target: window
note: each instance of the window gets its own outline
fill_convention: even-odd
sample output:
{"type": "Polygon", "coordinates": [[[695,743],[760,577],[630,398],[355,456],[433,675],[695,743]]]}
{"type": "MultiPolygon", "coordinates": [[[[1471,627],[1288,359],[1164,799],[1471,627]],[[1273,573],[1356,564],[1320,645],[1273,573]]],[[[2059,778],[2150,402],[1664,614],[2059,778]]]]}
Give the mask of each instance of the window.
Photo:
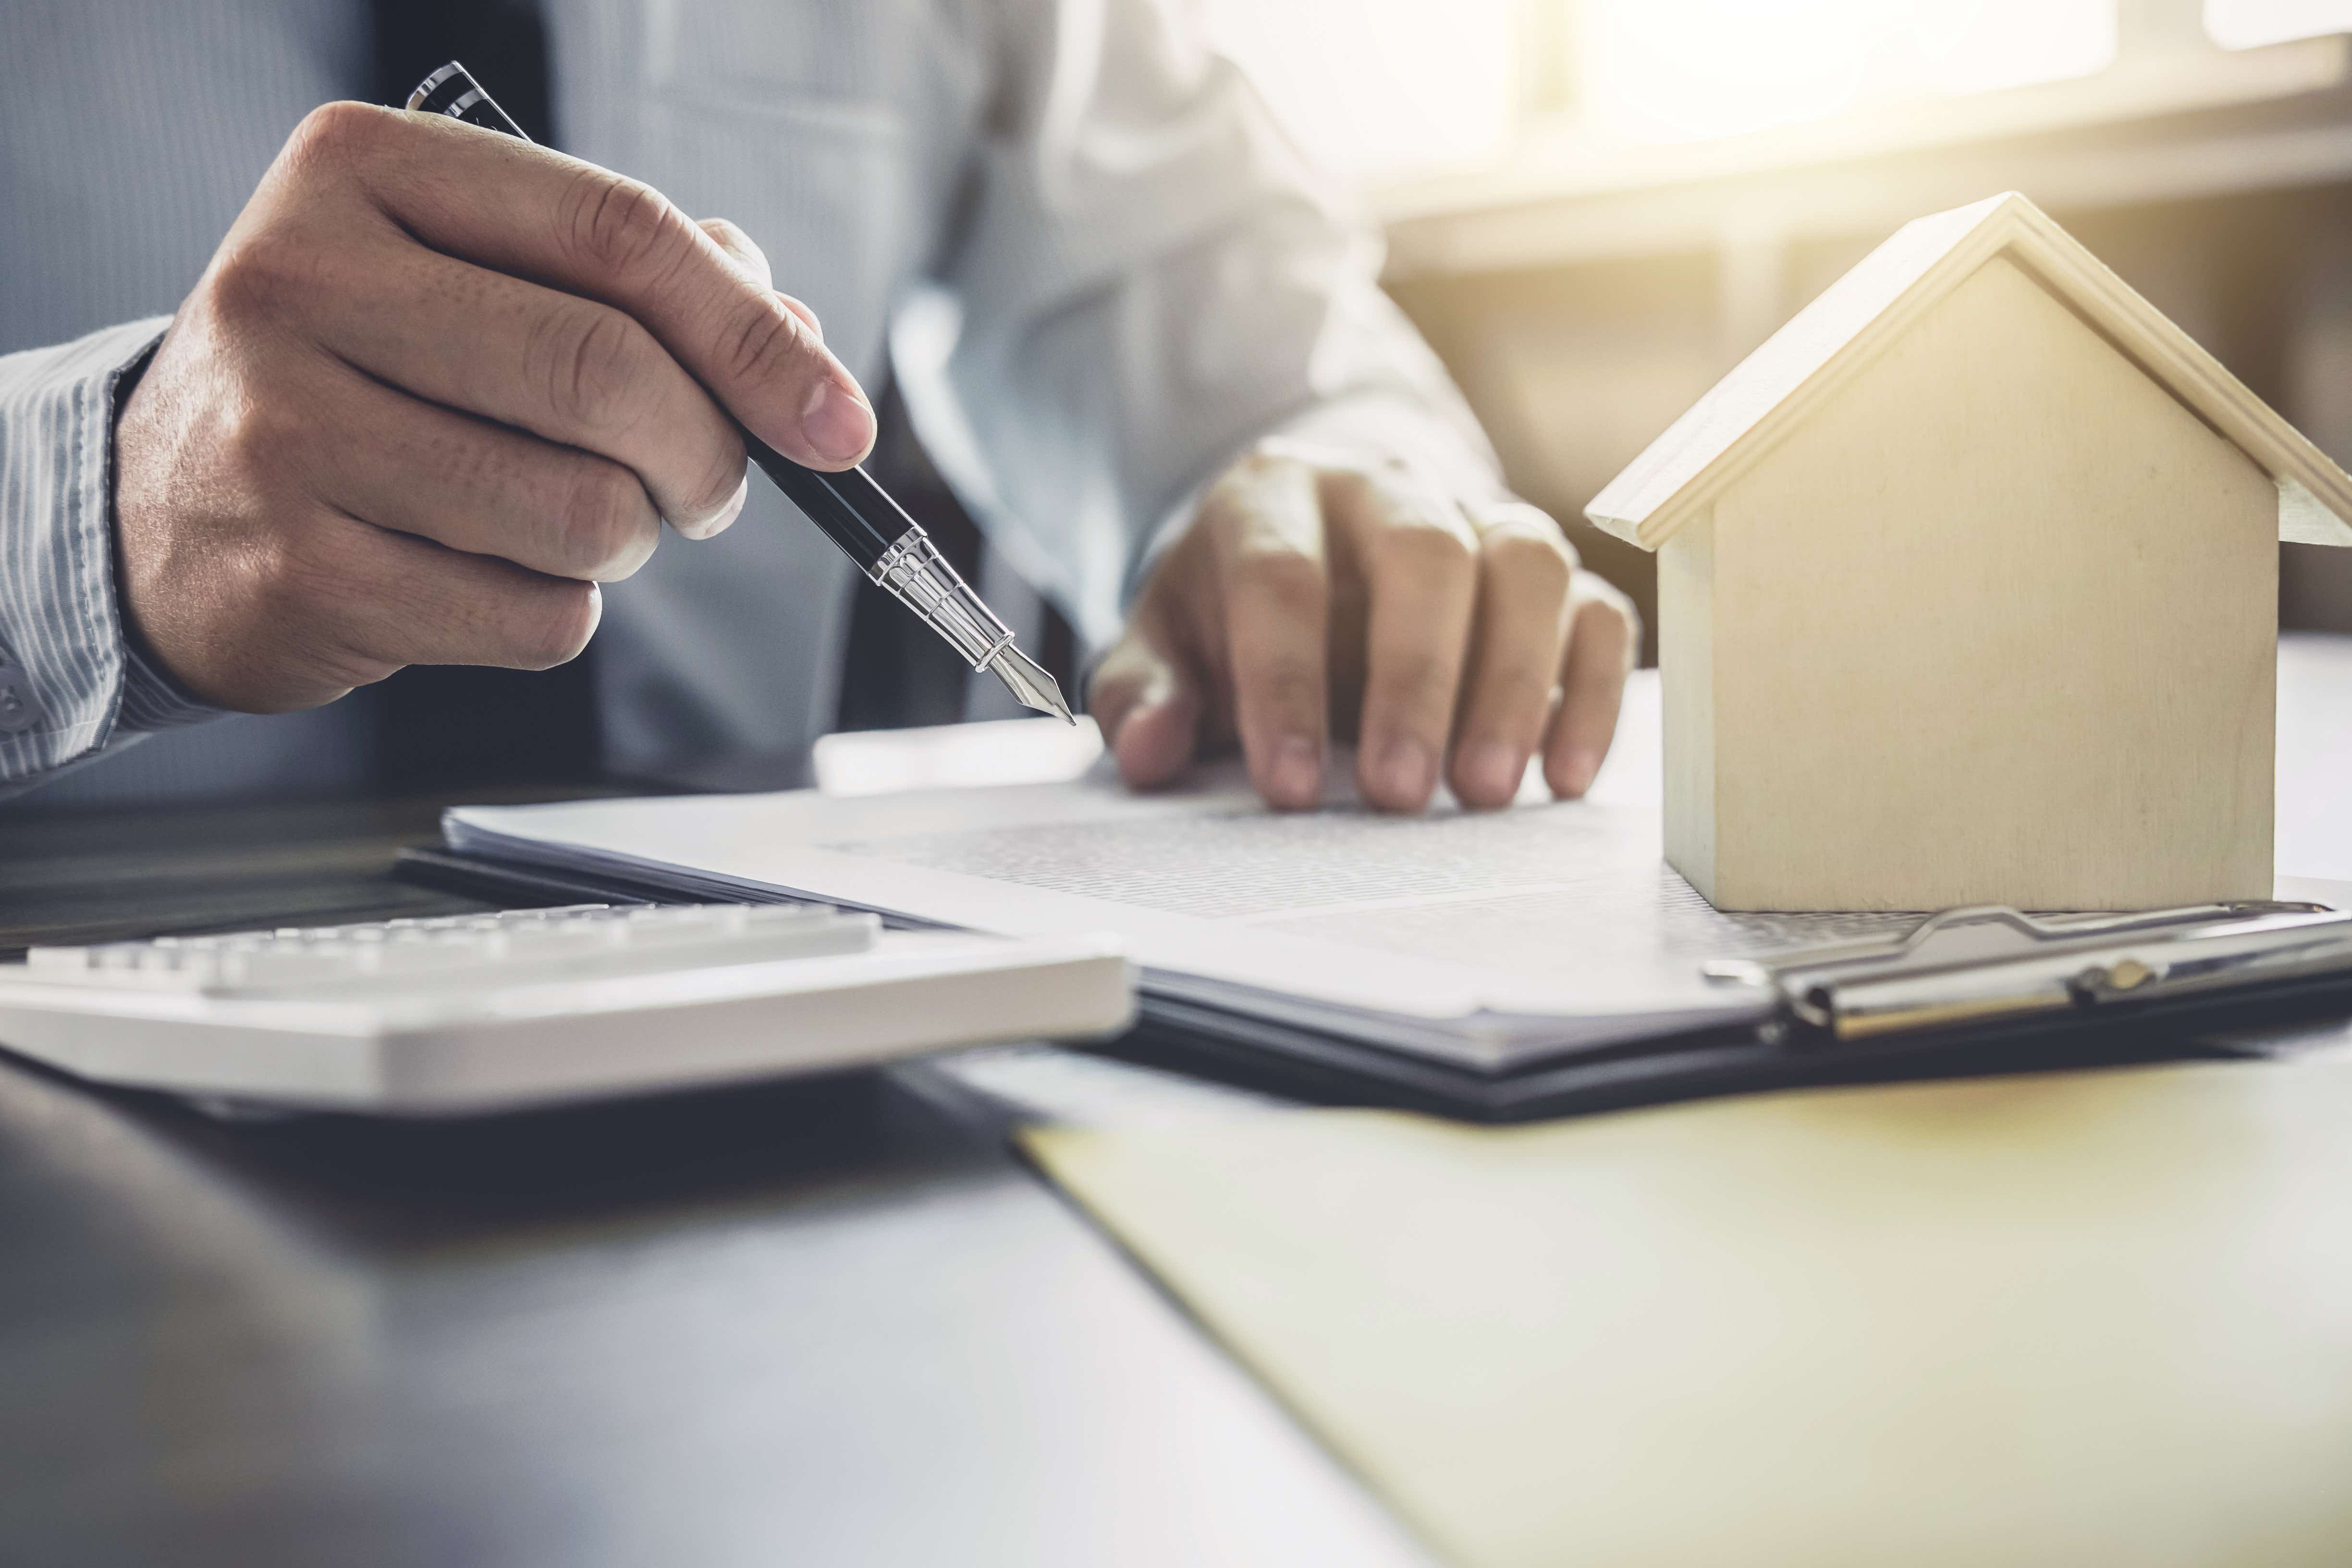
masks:
{"type": "Polygon", "coordinates": [[[1858,109],[2055,80],[2095,73],[2112,62],[2116,49],[2116,0],[1582,0],[1576,34],[1578,92],[1594,132],[1611,139],[1651,143],[1696,141],[1827,118],[1858,109]]]}
{"type": "Polygon", "coordinates": [[[2352,31],[2352,0],[2204,0],[2205,28],[2215,42],[2227,48],[2242,49],[2286,41],[2352,31]]]}
{"type": "Polygon", "coordinates": [[[1214,45],[1247,72],[1289,134],[1321,165],[1359,180],[1402,177],[1492,160],[1507,149],[1517,121],[1518,0],[1209,0],[1206,16],[1214,45]]]}

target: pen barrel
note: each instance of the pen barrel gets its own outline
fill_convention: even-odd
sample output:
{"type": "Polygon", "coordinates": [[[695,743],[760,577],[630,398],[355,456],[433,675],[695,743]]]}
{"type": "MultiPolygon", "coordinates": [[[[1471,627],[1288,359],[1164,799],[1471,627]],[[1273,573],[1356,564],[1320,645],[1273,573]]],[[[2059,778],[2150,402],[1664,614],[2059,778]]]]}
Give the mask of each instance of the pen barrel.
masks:
{"type": "Polygon", "coordinates": [[[749,457],[808,518],[867,575],[878,581],[877,568],[886,553],[910,531],[920,537],[921,528],[859,467],[835,473],[811,469],[792,461],[745,430],[741,435],[749,457]]]}

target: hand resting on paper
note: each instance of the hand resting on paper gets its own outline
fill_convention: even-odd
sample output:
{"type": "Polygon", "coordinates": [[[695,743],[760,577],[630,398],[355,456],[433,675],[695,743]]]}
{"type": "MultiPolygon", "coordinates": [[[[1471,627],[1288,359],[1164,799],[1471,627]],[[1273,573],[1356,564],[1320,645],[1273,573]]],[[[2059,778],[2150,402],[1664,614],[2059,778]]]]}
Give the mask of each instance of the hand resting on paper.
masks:
{"type": "Polygon", "coordinates": [[[1591,784],[1612,739],[1624,682],[1639,645],[1638,616],[1624,595],[1584,569],[1552,519],[1522,501],[1468,507],[1423,485],[1402,465],[1352,467],[1273,441],[1236,463],[1209,490],[1192,525],[1153,566],[1123,637],[1096,669],[1088,699],[1126,782],[1140,788],[1170,782],[1202,751],[1239,742],[1257,793],[1276,808],[1309,808],[1320,802],[1328,737],[1357,739],[1359,784],[1366,801],[1391,812],[1423,809],[1442,775],[1464,805],[1492,808],[1509,803],[1534,755],[1556,795],[1580,797],[1591,784]]]}
{"type": "Polygon", "coordinates": [[[167,670],[197,696],[222,707],[269,712],[314,706],[412,663],[545,668],[576,656],[598,623],[601,583],[626,577],[647,559],[667,523],[684,538],[704,539],[729,526],[744,504],[746,452],[719,403],[796,462],[838,470],[864,457],[875,436],[872,409],[803,304],[772,290],[765,259],[731,224],[691,221],[650,188],[561,153],[439,118],[341,102],[315,111],[299,126],[177,314],[119,423],[116,508],[120,580],[130,620],[167,670]]]}

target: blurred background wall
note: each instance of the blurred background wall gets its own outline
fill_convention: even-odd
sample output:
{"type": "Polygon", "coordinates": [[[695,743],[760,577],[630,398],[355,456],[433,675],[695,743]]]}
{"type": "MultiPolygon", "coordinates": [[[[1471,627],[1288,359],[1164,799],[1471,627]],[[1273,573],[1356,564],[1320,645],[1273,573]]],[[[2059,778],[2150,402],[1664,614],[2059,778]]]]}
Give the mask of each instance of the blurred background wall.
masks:
{"type": "MultiPolygon", "coordinates": [[[[2352,458],[2352,0],[1205,0],[1222,48],[1250,72],[1297,142],[1349,182],[1390,234],[1389,287],[1444,353],[1493,434],[1516,486],[1568,523],[1588,559],[1653,605],[1651,559],[1583,525],[1581,508],[1613,474],[1733,363],[1905,220],[2012,188],[2036,200],[2342,464],[2352,458]]],[[[2282,610],[2286,625],[2352,630],[2352,552],[2284,546],[2282,610]]]]}

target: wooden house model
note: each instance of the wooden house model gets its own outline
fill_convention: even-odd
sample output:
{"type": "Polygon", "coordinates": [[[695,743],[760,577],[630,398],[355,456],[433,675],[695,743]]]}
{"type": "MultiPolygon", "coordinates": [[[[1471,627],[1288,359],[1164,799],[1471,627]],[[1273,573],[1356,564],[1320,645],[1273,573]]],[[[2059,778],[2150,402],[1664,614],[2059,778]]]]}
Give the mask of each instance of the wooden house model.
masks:
{"type": "Polygon", "coordinates": [[[1930,910],[1985,902],[2043,910],[2132,909],[2272,896],[2278,540],[2352,545],[2352,479],[2031,203],[2011,194],[1911,223],[1824,293],[1696,404],[1591,503],[1593,523],[1659,554],[1667,858],[1716,906],[1734,910],[1930,910]]]}

